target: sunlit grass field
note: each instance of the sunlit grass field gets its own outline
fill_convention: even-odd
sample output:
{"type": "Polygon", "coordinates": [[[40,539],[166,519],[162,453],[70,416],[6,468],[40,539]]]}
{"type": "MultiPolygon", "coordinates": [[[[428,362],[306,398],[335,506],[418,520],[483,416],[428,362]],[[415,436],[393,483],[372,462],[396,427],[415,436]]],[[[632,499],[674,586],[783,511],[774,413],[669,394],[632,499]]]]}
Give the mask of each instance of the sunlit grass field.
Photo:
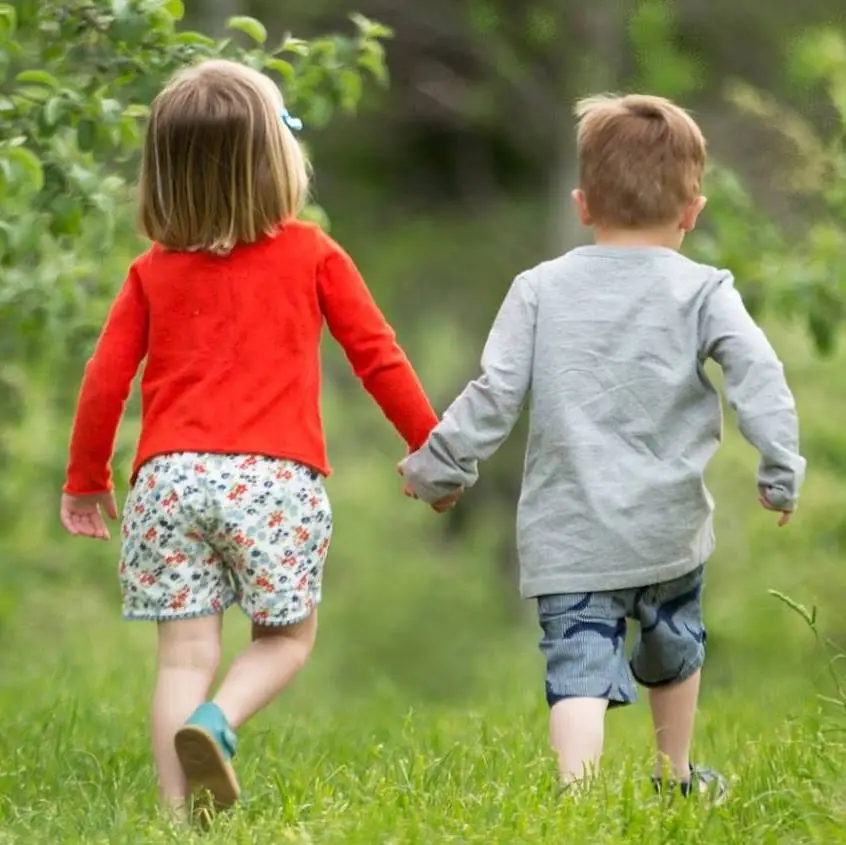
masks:
{"type": "MultiPolygon", "coordinates": [[[[695,759],[722,770],[732,782],[731,800],[721,808],[655,797],[649,786],[651,743],[647,709],[639,705],[609,716],[604,777],[581,799],[560,794],[547,744],[541,665],[531,605],[515,610],[514,590],[490,564],[491,549],[511,524],[497,524],[482,508],[468,527],[469,540],[445,542],[433,515],[399,496],[391,444],[335,448],[336,475],[329,484],[338,522],[313,662],[281,700],[244,729],[236,763],[248,801],[202,836],[174,829],[157,812],[146,724],[154,663],[153,627],[120,622],[114,574],[116,547],[72,542],[55,532],[56,468],[66,439],[66,420],[55,420],[33,390],[25,426],[6,435],[17,462],[5,485],[22,501],[21,517],[0,541],[0,843],[149,843],[199,841],[214,843],[585,843],[738,843],[846,843],[846,709],[818,699],[834,693],[828,662],[843,639],[846,447],[843,355],[825,362],[814,357],[798,330],[773,333],[799,402],[809,477],[796,523],[781,531],[755,501],[755,456],[727,424],[727,443],[709,475],[718,506],[718,552],[709,566],[706,605],[710,644],[695,759]],[[823,642],[818,642],[801,618],[767,591],[778,590],[817,610],[823,642]]],[[[366,399],[328,396],[325,403],[331,441],[340,439],[333,419],[375,421],[366,399]]],[[[246,625],[235,610],[227,616],[229,652],[245,643],[246,625]]]]}
{"type": "Polygon", "coordinates": [[[560,794],[545,740],[544,710],[540,698],[507,670],[499,694],[482,697],[473,708],[418,705],[401,697],[379,695],[344,706],[343,688],[324,690],[333,700],[308,701],[309,678],[284,702],[267,711],[244,730],[237,763],[248,801],[228,817],[220,817],[208,834],[185,834],[158,815],[147,748],[146,707],[150,678],[149,655],[110,624],[54,646],[54,655],[30,655],[44,667],[22,672],[16,683],[6,684],[0,704],[4,727],[0,737],[0,843],[147,843],[197,841],[216,843],[586,843],[832,843],[846,840],[846,748],[835,708],[823,710],[797,685],[748,683],[733,692],[712,691],[704,698],[696,758],[721,766],[733,785],[730,802],[721,807],[654,796],[648,784],[650,741],[646,709],[639,706],[609,717],[606,773],[588,794],[576,799],[560,794]]]}

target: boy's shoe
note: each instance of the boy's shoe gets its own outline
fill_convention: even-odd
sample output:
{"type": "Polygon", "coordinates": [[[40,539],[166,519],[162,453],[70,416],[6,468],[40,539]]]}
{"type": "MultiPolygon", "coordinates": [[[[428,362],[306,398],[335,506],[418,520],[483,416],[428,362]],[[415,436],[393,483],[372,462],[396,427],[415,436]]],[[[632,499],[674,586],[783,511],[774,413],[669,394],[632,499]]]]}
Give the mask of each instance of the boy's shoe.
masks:
{"type": "Polygon", "coordinates": [[[702,796],[711,800],[714,805],[722,804],[726,800],[728,793],[728,785],[726,779],[718,772],[712,769],[690,764],[690,777],[688,781],[677,782],[672,780],[666,781],[656,777],[651,778],[655,792],[663,792],[668,789],[672,791],[677,788],[683,797],[692,797],[702,796]]]}
{"type": "MultiPolygon", "coordinates": [[[[211,702],[202,705],[191,715],[185,724],[175,735],[175,749],[188,782],[190,793],[208,793],[211,797],[212,809],[218,811],[231,807],[239,800],[240,788],[231,761],[237,747],[237,738],[219,707],[211,702]]],[[[195,806],[196,812],[202,808],[195,806]]]]}

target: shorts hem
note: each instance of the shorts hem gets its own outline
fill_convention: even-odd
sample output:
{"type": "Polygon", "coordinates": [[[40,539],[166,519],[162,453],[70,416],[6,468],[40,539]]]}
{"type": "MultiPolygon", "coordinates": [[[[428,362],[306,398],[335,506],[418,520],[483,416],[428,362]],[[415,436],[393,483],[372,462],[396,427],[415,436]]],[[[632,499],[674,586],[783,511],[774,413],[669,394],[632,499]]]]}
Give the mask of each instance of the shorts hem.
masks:
{"type": "Polygon", "coordinates": [[[131,611],[123,611],[122,616],[125,621],[153,621],[158,622],[173,621],[221,615],[237,602],[235,598],[223,603],[219,608],[207,608],[191,611],[167,611],[163,612],[131,611]]]}
{"type": "Polygon", "coordinates": [[[607,701],[610,709],[635,704],[637,699],[635,690],[627,691],[620,689],[613,694],[610,689],[603,693],[596,693],[595,688],[589,689],[583,687],[579,688],[571,688],[565,693],[556,693],[546,689],[546,700],[550,709],[560,702],[571,699],[584,698],[607,701]]]}
{"type": "Polygon", "coordinates": [[[694,661],[687,663],[677,675],[668,679],[648,682],[639,676],[635,670],[634,666],[630,665],[630,669],[637,684],[646,689],[656,689],[667,688],[681,684],[688,680],[695,674],[703,668],[705,660],[703,656],[694,661]]]}
{"type": "Polygon", "coordinates": [[[254,614],[241,605],[239,607],[252,623],[260,627],[267,628],[287,628],[302,622],[309,618],[319,606],[321,598],[312,598],[313,604],[310,609],[304,609],[300,612],[287,615],[284,621],[279,621],[269,618],[256,618],[254,614]]]}

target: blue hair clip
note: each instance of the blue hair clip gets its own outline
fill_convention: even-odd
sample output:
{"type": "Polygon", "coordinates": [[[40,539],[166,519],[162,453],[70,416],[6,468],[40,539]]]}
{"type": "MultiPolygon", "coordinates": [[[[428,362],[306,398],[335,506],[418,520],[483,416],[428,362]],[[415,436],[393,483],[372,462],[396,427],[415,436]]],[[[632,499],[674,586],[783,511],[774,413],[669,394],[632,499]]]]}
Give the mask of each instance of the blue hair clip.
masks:
{"type": "Polygon", "coordinates": [[[281,109],[280,116],[283,122],[288,128],[290,130],[294,132],[300,132],[303,128],[303,122],[298,118],[292,116],[286,109],[281,109]]]}

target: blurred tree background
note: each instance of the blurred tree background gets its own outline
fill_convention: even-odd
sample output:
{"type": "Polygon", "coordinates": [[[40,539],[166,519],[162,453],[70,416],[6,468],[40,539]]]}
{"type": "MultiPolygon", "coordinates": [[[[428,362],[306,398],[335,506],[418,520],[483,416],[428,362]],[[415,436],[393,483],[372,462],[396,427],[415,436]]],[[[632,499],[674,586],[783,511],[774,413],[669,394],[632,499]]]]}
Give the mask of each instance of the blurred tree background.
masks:
{"type": "MultiPolygon", "coordinates": [[[[0,197],[0,467],[0,644],[4,653],[33,651],[43,634],[97,637],[117,619],[116,545],[75,543],[60,533],[56,514],[70,421],[80,375],[106,310],[133,256],[145,247],[133,228],[132,187],[146,104],[174,68],[207,55],[235,56],[275,75],[293,111],[303,117],[316,173],[313,215],[324,221],[357,261],[441,411],[474,373],[486,332],[511,279],[520,271],[585,239],[570,211],[569,192],[576,184],[572,105],[579,96],[606,90],[641,90],[672,97],[695,112],[709,139],[712,155],[703,225],[685,248],[691,256],[732,269],[749,305],[770,330],[798,397],[810,477],[796,525],[781,533],[756,506],[755,457],[733,432],[709,476],[718,504],[718,552],[710,571],[711,676],[722,682],[750,672],[771,683],[808,682],[807,643],[797,622],[766,594],[773,587],[821,607],[824,628],[843,643],[845,518],[846,382],[838,339],[846,301],[846,13],[842,0],[592,0],[354,0],[288,0],[282,9],[270,0],[22,0],[0,4],[0,197]]],[[[413,698],[462,699],[540,671],[529,640],[533,608],[517,601],[513,529],[523,450],[522,427],[483,471],[481,482],[449,517],[439,519],[401,498],[393,468],[402,446],[353,379],[337,349],[327,343],[324,412],[336,476],[330,482],[338,528],[327,572],[321,645],[303,689],[342,688],[351,696],[385,688],[413,698]]],[[[137,430],[134,405],[122,430],[115,470],[123,494],[137,430]]],[[[147,646],[152,634],[147,625],[117,634],[147,646]]]]}

